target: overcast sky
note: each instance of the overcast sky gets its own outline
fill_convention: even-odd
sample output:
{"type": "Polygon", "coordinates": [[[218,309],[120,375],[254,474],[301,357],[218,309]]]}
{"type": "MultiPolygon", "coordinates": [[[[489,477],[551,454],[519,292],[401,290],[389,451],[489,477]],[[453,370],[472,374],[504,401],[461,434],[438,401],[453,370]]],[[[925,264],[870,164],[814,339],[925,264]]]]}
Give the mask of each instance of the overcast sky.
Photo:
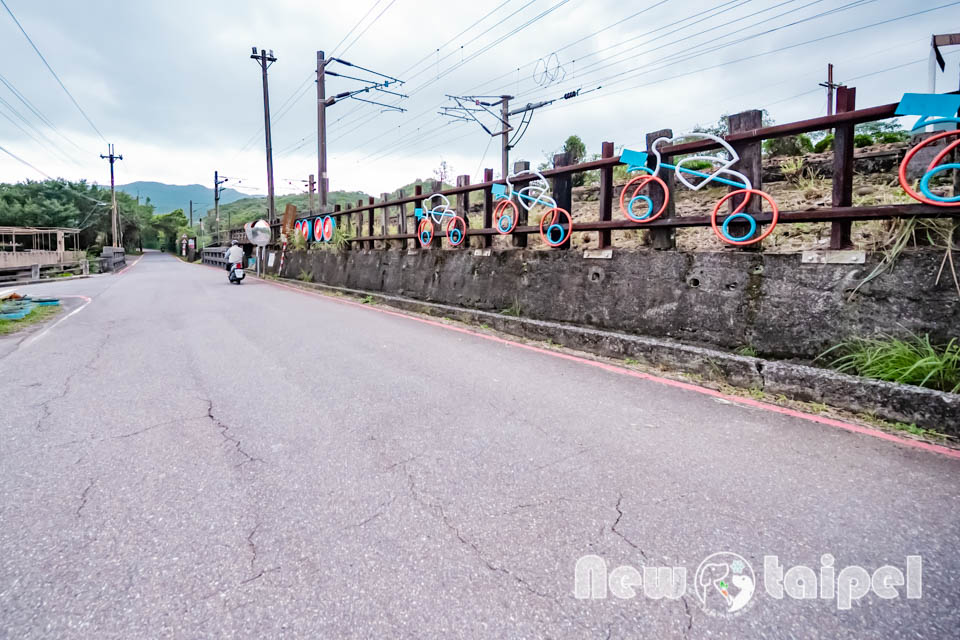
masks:
{"type": "MultiPolygon", "coordinates": [[[[835,63],[835,80],[856,86],[858,107],[895,102],[906,91],[926,91],[930,34],[960,31],[960,3],[949,0],[645,0],[493,0],[466,2],[459,0],[273,0],[269,2],[4,0],[104,138],[100,137],[72,103],[4,9],[0,6],[0,38],[4,51],[0,72],[57,130],[45,126],[2,84],[0,97],[38,130],[31,129],[0,101],[0,144],[49,175],[109,183],[108,165],[98,157],[111,141],[125,158],[117,164],[117,183],[148,180],[179,184],[211,184],[215,168],[247,193],[265,193],[262,86],[259,65],[249,58],[251,46],[272,48],[278,59],[269,71],[277,193],[303,190],[298,181],[317,171],[315,65],[317,49],[402,80],[406,100],[383,94],[361,96],[406,108],[402,113],[346,99],[328,109],[330,189],[361,189],[376,195],[417,178],[429,178],[442,159],[477,182],[483,167],[499,168],[499,145],[474,122],[451,121],[437,114],[449,94],[513,94],[515,105],[557,97],[579,88],[582,96],[538,110],[510,158],[539,162],[574,132],[584,140],[590,153],[599,152],[601,140],[643,149],[645,132],[672,127],[676,134],[746,108],[767,108],[778,123],[825,114],[824,80],[828,61],[835,63]],[[950,7],[841,35],[829,36],[953,2],[950,7]]],[[[42,178],[41,174],[0,153],[0,182],[42,178]]],[[[957,89],[960,46],[947,56],[947,72],[938,76],[938,91],[957,89]]],[[[333,76],[328,79],[328,96],[365,85],[333,76]]],[[[331,71],[374,77],[354,69],[330,66],[331,71]]]]}

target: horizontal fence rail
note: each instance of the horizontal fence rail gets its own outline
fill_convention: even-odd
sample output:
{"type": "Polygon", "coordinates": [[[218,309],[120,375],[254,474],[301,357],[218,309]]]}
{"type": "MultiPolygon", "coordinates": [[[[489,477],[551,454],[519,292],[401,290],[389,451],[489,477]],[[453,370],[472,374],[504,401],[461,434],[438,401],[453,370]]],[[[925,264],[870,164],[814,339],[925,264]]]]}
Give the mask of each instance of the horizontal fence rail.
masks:
{"type": "MultiPolygon", "coordinates": [[[[300,217],[295,222],[309,226],[308,240],[315,242],[323,240],[313,232],[319,218],[331,217],[337,227],[349,226],[353,234],[347,239],[350,246],[369,249],[395,242],[406,248],[427,248],[474,249],[468,238],[480,238],[480,247],[489,248],[497,234],[512,237],[512,246],[524,247],[528,234],[543,234],[542,226],[554,224],[560,227],[559,243],[547,242],[555,248],[569,249],[571,236],[577,232],[599,232],[601,249],[611,246],[611,231],[651,228],[654,234],[667,234],[653,244],[658,248],[675,248],[672,228],[713,227],[716,219],[710,215],[673,215],[672,206],[677,189],[673,176],[662,176],[670,186],[670,207],[663,206],[665,213],[640,222],[630,218],[616,194],[621,187],[613,185],[613,167],[629,163],[613,153],[613,143],[604,142],[602,158],[569,166],[563,154],[554,157],[554,168],[511,178],[512,188],[503,196],[505,180],[492,180],[493,170],[486,169],[483,182],[470,184],[468,175],[458,179],[458,186],[438,191],[449,205],[429,223],[430,195],[427,184],[417,185],[415,194],[358,201],[355,206],[336,206],[331,212],[300,217]],[[515,207],[517,219],[507,235],[495,225],[494,207],[506,198],[517,204],[524,198],[543,204],[549,202],[571,216],[572,175],[599,170],[599,219],[564,222],[556,213],[543,224],[529,224],[525,209],[515,207]],[[524,187],[539,184],[541,176],[549,183],[549,194],[544,200],[522,195],[524,187]],[[470,203],[483,202],[479,212],[468,213],[470,203]],[[470,218],[483,220],[480,227],[470,227],[470,218]],[[378,221],[381,233],[374,233],[374,221],[378,221]],[[452,223],[458,235],[448,233],[452,223]],[[416,210],[425,211],[418,220],[416,210]]],[[[668,164],[672,157],[703,153],[725,148],[735,149],[740,159],[731,173],[747,179],[754,189],[761,190],[761,143],[766,140],[831,129],[835,131],[834,146],[832,207],[778,212],[777,224],[819,222],[832,223],[830,248],[839,249],[850,247],[850,224],[854,221],[916,217],[959,216],[960,209],[918,203],[852,207],[853,177],[853,126],[896,116],[898,102],[859,110],[854,108],[855,88],[841,87],[837,94],[837,114],[766,127],[758,126],[762,113],[756,110],[729,116],[730,133],[721,139],[706,138],[658,147],[665,167],[695,175],[704,175],[668,164]]],[[[773,212],[760,210],[760,197],[754,197],[744,209],[756,222],[746,237],[774,219],[773,212]]],[[[673,138],[668,129],[648,136],[648,148],[655,137],[673,138]]],[[[231,230],[231,238],[245,242],[243,228],[231,230]]],[[[733,218],[733,204],[718,215],[733,218]]],[[[515,163],[515,173],[529,168],[528,163],[515,163]]],[[[742,221],[730,221],[730,228],[748,226],[742,221]]],[[[274,238],[279,238],[280,222],[273,223],[274,238]]],[[[738,200],[735,192],[723,200],[738,200]]],[[[724,184],[735,185],[743,181],[727,180],[724,184]]]]}

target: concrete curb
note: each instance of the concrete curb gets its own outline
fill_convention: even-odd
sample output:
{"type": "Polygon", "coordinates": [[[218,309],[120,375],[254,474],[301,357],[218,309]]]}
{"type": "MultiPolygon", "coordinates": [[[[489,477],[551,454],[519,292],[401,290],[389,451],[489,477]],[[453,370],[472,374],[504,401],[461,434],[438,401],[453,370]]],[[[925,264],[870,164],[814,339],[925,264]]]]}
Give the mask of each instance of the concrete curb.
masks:
{"type": "Polygon", "coordinates": [[[377,302],[403,310],[452,319],[476,325],[485,325],[502,332],[529,339],[553,342],[566,347],[615,358],[632,358],[645,365],[692,373],[705,379],[747,389],[755,389],[796,400],[816,402],[859,413],[865,413],[893,422],[910,423],[960,438],[960,395],[925,388],[868,379],[801,364],[750,357],[665,340],[518,317],[417,300],[374,292],[280,278],[295,286],[370,298],[377,302]]]}
{"type": "Polygon", "coordinates": [[[0,286],[5,287],[13,287],[55,282],[64,282],[79,279],[85,279],[102,275],[110,275],[108,274],[89,274],[87,275],[82,275],[54,278],[45,278],[30,280],[24,280],[0,283],[0,286]]]}

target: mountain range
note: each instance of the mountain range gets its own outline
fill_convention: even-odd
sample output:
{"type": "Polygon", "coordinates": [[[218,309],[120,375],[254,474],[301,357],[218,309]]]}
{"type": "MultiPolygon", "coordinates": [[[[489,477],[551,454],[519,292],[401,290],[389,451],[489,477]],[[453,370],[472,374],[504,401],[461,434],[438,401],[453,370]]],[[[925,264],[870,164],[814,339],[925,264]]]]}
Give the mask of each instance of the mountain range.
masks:
{"type": "MultiPolygon", "coordinates": [[[[145,181],[138,181],[122,185],[117,185],[117,189],[135,197],[139,196],[142,202],[146,198],[150,198],[150,203],[154,205],[156,214],[162,214],[181,208],[188,214],[191,199],[193,201],[194,215],[205,213],[209,209],[213,208],[214,204],[213,189],[199,184],[185,185],[175,185],[157,182],[145,181]]],[[[221,188],[220,202],[221,206],[251,196],[231,188],[221,188]]]]}

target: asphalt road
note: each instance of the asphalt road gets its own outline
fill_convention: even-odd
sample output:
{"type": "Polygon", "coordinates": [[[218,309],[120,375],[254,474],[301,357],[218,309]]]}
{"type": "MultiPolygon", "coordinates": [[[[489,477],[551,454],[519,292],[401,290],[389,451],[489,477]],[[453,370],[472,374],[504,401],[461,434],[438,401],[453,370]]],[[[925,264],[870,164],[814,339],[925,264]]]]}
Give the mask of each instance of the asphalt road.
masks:
{"type": "MultiPolygon", "coordinates": [[[[223,272],[150,253],[122,275],[27,287],[32,293],[87,296],[70,300],[79,311],[47,331],[0,340],[0,636],[10,638],[310,637],[525,638],[957,638],[960,617],[960,460],[541,352],[357,305],[250,279],[232,287],[223,272]],[[763,574],[764,556],[776,555],[783,566],[807,565],[820,575],[821,555],[832,554],[836,571],[856,564],[871,572],[885,564],[906,570],[907,556],[922,556],[922,597],[886,599],[871,591],[841,611],[835,598],[775,599],[763,574]],[[586,554],[601,557],[611,572],[616,567],[686,567],[686,590],[680,598],[616,597],[577,599],[574,591],[577,560],[586,554]],[[713,590],[699,588],[695,571],[714,552],[736,552],[755,573],[756,590],[747,607],[731,615],[713,590]]],[[[630,583],[629,572],[619,572],[614,584],[630,583]]]]}

